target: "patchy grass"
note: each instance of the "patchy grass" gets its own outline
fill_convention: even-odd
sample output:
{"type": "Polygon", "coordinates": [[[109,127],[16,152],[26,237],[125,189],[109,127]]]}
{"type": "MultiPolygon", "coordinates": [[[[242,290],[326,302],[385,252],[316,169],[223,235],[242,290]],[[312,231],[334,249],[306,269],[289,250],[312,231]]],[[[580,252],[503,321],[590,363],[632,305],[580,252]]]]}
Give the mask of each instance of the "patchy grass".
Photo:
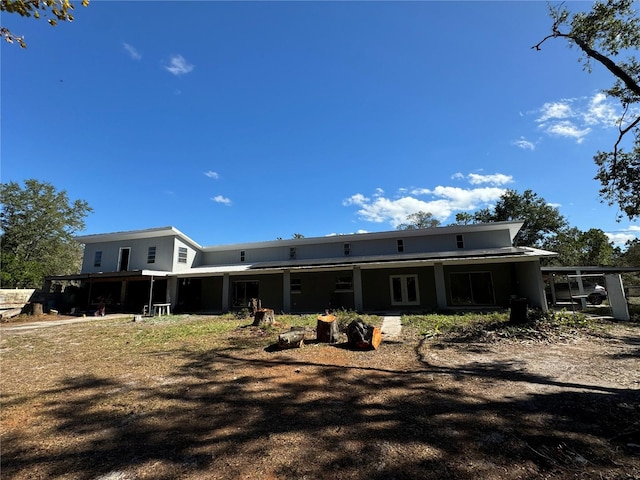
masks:
{"type": "Polygon", "coordinates": [[[467,329],[471,328],[476,329],[481,329],[490,325],[501,324],[509,321],[509,312],[491,312],[487,313],[469,312],[467,313],[435,314],[421,315],[403,315],[401,321],[403,325],[417,330],[420,335],[431,336],[435,336],[455,330],[467,329]]]}

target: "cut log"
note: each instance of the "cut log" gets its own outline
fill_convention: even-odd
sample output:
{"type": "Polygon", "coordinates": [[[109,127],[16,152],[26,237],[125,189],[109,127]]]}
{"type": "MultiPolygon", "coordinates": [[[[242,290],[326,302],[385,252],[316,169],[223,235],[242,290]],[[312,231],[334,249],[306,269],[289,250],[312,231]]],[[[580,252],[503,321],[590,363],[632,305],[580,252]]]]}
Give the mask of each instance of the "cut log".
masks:
{"type": "Polygon", "coordinates": [[[254,317],[253,326],[260,326],[271,325],[275,323],[275,314],[273,309],[261,309],[254,312],[254,317]]]}
{"type": "Polygon", "coordinates": [[[318,342],[328,343],[332,344],[338,342],[339,332],[339,326],[334,315],[325,314],[317,317],[317,324],[316,328],[317,338],[316,336],[318,342]]]}
{"type": "Polygon", "coordinates": [[[305,334],[304,330],[292,330],[279,335],[278,342],[278,346],[281,348],[298,348],[302,347],[305,339],[305,334]]]}
{"type": "Polygon", "coordinates": [[[348,327],[347,330],[348,343],[350,347],[359,350],[365,350],[378,349],[379,346],[382,340],[382,334],[380,329],[372,325],[365,324],[362,320],[358,319],[351,322],[348,327]]]}
{"type": "Polygon", "coordinates": [[[0,314],[0,318],[4,319],[8,319],[16,316],[22,313],[22,308],[13,308],[11,309],[5,310],[0,314]]]}

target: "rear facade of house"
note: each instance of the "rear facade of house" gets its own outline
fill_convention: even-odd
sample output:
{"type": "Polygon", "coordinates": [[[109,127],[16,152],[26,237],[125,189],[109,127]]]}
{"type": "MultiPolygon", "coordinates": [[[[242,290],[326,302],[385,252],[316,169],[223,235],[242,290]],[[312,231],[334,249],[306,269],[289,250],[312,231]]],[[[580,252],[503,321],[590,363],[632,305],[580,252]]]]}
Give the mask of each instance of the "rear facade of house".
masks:
{"type": "Polygon", "coordinates": [[[286,313],[307,313],[322,312],[326,309],[345,309],[371,313],[484,309],[508,307],[513,297],[526,298],[530,306],[547,309],[540,269],[540,258],[553,253],[530,248],[512,246],[513,239],[523,222],[498,222],[493,223],[273,241],[206,247],[202,247],[174,227],[169,227],[82,236],[76,239],[85,246],[82,270],[79,275],[48,278],[44,289],[61,292],[64,281],[74,281],[77,285],[66,305],[88,312],[100,302],[107,302],[107,312],[138,312],[157,303],[169,303],[173,312],[188,313],[219,313],[246,308],[252,299],[259,299],[262,306],[286,313]]]}

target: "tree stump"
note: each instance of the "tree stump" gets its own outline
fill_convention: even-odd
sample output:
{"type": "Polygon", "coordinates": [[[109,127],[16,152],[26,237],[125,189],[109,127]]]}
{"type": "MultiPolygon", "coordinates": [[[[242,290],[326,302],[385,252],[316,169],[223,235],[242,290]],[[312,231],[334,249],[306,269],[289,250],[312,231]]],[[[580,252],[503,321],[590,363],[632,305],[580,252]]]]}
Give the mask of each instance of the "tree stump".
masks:
{"type": "Polygon", "coordinates": [[[260,326],[271,325],[275,323],[275,314],[273,309],[261,309],[254,312],[254,317],[253,326],[260,326]]]}
{"type": "Polygon", "coordinates": [[[41,303],[32,303],[32,315],[37,316],[43,315],[43,304],[41,303]]]}
{"type": "Polygon", "coordinates": [[[382,340],[382,334],[380,329],[371,325],[367,325],[362,320],[358,319],[350,323],[347,329],[348,343],[350,347],[359,350],[366,350],[375,349],[377,350],[382,340]]]}
{"type": "Polygon", "coordinates": [[[338,342],[339,332],[339,326],[334,315],[325,314],[317,317],[317,323],[316,330],[317,334],[316,338],[318,342],[328,343],[332,344],[338,342]]]}
{"type": "Polygon", "coordinates": [[[303,345],[305,338],[305,334],[304,330],[297,330],[293,329],[288,332],[279,335],[278,342],[278,346],[281,348],[299,348],[303,345]]]}

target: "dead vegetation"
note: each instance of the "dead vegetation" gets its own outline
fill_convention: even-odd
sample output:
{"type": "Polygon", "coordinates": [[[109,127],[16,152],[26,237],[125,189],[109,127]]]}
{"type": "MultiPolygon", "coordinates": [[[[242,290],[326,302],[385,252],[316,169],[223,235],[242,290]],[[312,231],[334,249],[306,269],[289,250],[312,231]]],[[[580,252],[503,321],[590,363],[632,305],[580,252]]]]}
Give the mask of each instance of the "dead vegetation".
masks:
{"type": "Polygon", "coordinates": [[[604,323],[511,326],[498,322],[488,327],[468,326],[443,332],[426,332],[407,320],[401,340],[382,343],[378,350],[353,351],[344,344],[309,343],[302,348],[282,350],[273,347],[280,332],[290,329],[290,321],[268,329],[251,326],[251,320],[213,317],[172,317],[141,322],[113,319],[33,330],[9,330],[2,325],[2,479],[11,479],[265,479],[420,479],[429,478],[476,479],[640,479],[640,327],[636,324],[604,323]]]}

